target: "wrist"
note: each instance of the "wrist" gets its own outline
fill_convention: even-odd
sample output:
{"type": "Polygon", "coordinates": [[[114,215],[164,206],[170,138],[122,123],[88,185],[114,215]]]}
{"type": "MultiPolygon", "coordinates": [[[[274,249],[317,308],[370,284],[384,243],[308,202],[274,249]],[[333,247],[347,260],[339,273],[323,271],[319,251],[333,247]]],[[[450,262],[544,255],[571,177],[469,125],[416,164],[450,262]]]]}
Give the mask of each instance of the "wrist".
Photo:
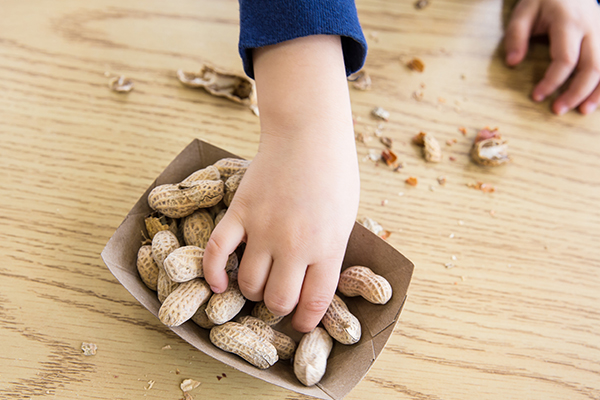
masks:
{"type": "Polygon", "coordinates": [[[267,135],[292,135],[301,136],[301,141],[313,138],[326,139],[330,137],[349,137],[353,140],[353,132],[351,108],[340,38],[336,36],[319,35],[300,38],[254,50],[254,67],[256,79],[258,105],[261,113],[261,131],[267,135]]]}

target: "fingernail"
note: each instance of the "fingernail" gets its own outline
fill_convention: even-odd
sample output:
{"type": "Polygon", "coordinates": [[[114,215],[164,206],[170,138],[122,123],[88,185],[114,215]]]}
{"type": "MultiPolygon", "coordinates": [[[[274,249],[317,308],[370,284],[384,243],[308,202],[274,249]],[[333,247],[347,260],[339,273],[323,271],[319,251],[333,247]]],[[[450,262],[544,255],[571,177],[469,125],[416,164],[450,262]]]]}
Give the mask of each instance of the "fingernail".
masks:
{"type": "Polygon", "coordinates": [[[537,102],[540,102],[544,100],[544,95],[540,93],[533,93],[532,96],[533,100],[537,102]]]}
{"type": "Polygon", "coordinates": [[[210,286],[212,292],[215,293],[220,293],[220,290],[217,288],[213,286],[210,286]]]}
{"type": "Polygon", "coordinates": [[[510,51],[507,55],[507,60],[508,64],[512,65],[517,63],[518,59],[518,52],[513,50],[514,51],[510,51]]]}
{"type": "Polygon", "coordinates": [[[565,105],[559,105],[557,106],[556,107],[556,112],[558,115],[562,115],[566,113],[568,111],[568,107],[565,105]]]}
{"type": "Polygon", "coordinates": [[[589,114],[595,111],[595,110],[597,106],[596,104],[588,104],[590,103],[583,105],[581,110],[582,114],[589,114]]]}

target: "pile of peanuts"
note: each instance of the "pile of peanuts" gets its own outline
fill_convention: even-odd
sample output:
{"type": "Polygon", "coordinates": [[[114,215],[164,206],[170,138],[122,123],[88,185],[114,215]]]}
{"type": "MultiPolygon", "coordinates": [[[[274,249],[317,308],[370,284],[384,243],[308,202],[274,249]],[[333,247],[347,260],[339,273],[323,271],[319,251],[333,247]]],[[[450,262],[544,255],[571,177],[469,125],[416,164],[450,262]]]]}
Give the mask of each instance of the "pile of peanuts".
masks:
{"type": "MultiPolygon", "coordinates": [[[[229,257],[226,268],[229,278],[228,288],[222,293],[213,293],[204,278],[203,269],[204,250],[214,227],[219,223],[231,202],[248,166],[249,161],[225,157],[212,165],[195,172],[179,183],[160,185],[153,189],[148,197],[148,204],[155,211],[145,220],[148,238],[138,251],[137,268],[141,278],[148,288],[157,292],[158,299],[162,304],[159,311],[159,318],[166,326],[175,327],[189,320],[210,331],[210,341],[222,350],[236,354],[260,369],[266,369],[279,360],[293,359],[294,371],[299,381],[308,387],[318,383],[325,373],[328,359],[334,340],[346,345],[357,343],[361,336],[361,325],[340,297],[335,295],[319,327],[304,335],[298,345],[288,336],[272,328],[284,318],[272,314],[262,301],[255,304],[250,315],[238,316],[246,303],[237,283],[238,255],[234,252],[229,257]]],[[[362,265],[346,268],[341,274],[338,287],[339,292],[348,297],[361,296],[373,304],[386,304],[392,296],[392,288],[387,280],[362,265]]]]}

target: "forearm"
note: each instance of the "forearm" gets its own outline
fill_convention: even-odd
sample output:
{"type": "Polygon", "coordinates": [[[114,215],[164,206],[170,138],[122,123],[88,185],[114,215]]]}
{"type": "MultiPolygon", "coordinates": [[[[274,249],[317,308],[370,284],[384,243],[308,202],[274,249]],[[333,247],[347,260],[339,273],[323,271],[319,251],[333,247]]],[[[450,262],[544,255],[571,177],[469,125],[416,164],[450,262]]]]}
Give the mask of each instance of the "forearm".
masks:
{"type": "Polygon", "coordinates": [[[340,38],[336,36],[317,35],[299,38],[254,50],[254,66],[263,140],[267,140],[273,135],[278,136],[285,135],[285,139],[300,142],[312,146],[342,139],[353,142],[352,115],[340,38]]]}

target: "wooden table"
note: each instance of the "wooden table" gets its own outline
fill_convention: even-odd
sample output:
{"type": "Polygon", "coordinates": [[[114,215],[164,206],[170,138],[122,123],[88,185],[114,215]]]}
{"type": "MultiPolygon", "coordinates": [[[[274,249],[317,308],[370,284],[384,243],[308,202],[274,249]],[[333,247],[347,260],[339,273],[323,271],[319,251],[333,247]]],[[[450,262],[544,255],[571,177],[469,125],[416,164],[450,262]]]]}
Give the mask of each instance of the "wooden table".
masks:
{"type": "MultiPolygon", "coordinates": [[[[371,217],[392,233],[388,241],[416,264],[407,302],[392,338],[364,380],[350,394],[347,399],[600,399],[600,211],[600,112],[584,117],[574,111],[560,118],[549,112],[549,103],[533,104],[527,96],[548,65],[547,44],[536,43],[523,65],[511,70],[502,63],[502,26],[510,8],[497,0],[432,0],[428,8],[416,10],[412,1],[357,0],[357,7],[371,49],[366,66],[374,81],[371,92],[351,91],[357,133],[372,133],[377,125],[369,111],[379,105],[392,113],[383,131],[406,166],[398,172],[368,159],[371,150],[378,155],[384,147],[377,139],[357,145],[361,168],[362,194],[358,218],[371,217]],[[496,168],[482,168],[470,162],[467,154],[477,130],[496,126],[509,141],[512,164],[496,168]],[[433,134],[442,144],[445,159],[439,164],[426,163],[409,139],[421,130],[433,134]],[[405,64],[415,56],[426,64],[423,74],[408,69],[405,64]],[[496,189],[490,194],[467,186],[480,180],[496,189]],[[416,188],[403,183],[409,175],[419,178],[416,188]]],[[[127,212],[166,165],[194,138],[200,138],[249,159],[257,152],[260,120],[242,106],[182,86],[175,77],[176,69],[196,70],[202,61],[239,72],[237,1],[182,0],[178,1],[3,1],[0,20],[0,344],[0,398],[180,399],[180,380],[190,377],[203,383],[190,394],[205,399],[305,398],[240,373],[195,350],[150,315],[113,277],[100,259],[100,252],[127,212]],[[108,78],[122,74],[134,79],[135,89],[127,95],[108,90],[108,78]],[[81,342],[97,343],[96,356],[82,356],[81,342]]]]}

